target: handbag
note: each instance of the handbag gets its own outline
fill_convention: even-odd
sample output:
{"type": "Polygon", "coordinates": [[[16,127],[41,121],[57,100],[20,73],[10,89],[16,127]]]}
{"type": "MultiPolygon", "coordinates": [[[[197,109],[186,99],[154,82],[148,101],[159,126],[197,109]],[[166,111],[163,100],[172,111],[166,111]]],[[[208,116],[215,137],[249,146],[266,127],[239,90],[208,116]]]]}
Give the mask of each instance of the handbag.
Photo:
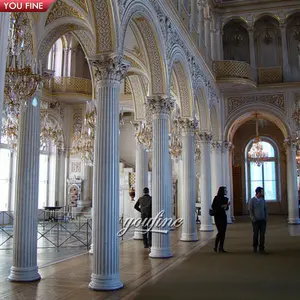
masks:
{"type": "Polygon", "coordinates": [[[216,212],[214,209],[210,208],[209,211],[209,215],[211,216],[215,216],[216,212]]]}

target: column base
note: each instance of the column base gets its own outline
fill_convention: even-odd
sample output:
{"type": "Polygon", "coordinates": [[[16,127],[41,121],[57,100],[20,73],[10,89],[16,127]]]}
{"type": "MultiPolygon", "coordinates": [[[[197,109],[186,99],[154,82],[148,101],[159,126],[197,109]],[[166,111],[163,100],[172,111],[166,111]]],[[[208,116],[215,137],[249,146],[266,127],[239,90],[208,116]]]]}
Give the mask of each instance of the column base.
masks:
{"type": "Polygon", "coordinates": [[[110,276],[105,276],[97,274],[92,273],[91,277],[91,281],[89,284],[89,288],[95,290],[105,290],[103,291],[111,290],[115,290],[119,289],[123,287],[123,283],[120,280],[120,274],[118,273],[114,275],[110,276]]]}
{"type": "Polygon", "coordinates": [[[89,252],[89,254],[94,254],[93,248],[93,244],[91,244],[89,252]]]}
{"type": "Polygon", "coordinates": [[[41,279],[41,277],[39,273],[38,272],[38,267],[30,267],[24,268],[16,267],[12,266],[8,277],[9,281],[20,282],[28,282],[37,281],[41,279]]]}
{"type": "Polygon", "coordinates": [[[200,229],[200,231],[204,231],[209,232],[210,231],[214,231],[214,226],[212,225],[207,225],[201,224],[200,229]]]}
{"type": "Polygon", "coordinates": [[[187,233],[182,233],[181,236],[180,241],[191,242],[199,241],[198,240],[197,234],[196,232],[191,234],[187,233]]]}
{"type": "Polygon", "coordinates": [[[133,239],[136,240],[142,240],[143,238],[142,233],[137,231],[135,231],[134,234],[133,239]]]}
{"type": "Polygon", "coordinates": [[[288,220],[288,224],[293,225],[295,225],[300,224],[300,219],[298,218],[289,218],[288,220]]]}
{"type": "Polygon", "coordinates": [[[151,247],[151,252],[149,253],[149,257],[152,258],[171,258],[173,256],[170,248],[161,248],[151,247]]]}

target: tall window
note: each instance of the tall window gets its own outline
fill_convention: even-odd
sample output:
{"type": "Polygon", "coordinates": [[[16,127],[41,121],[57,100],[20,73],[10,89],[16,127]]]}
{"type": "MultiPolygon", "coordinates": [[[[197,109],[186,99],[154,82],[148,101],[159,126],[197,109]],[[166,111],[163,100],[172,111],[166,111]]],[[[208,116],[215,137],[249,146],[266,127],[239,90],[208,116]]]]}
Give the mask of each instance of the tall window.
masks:
{"type": "Polygon", "coordinates": [[[47,206],[48,183],[48,154],[40,154],[39,176],[39,193],[38,208],[41,209],[45,206],[47,206]]]}
{"type": "MultiPolygon", "coordinates": [[[[247,188],[248,200],[254,195],[256,187],[260,186],[264,188],[265,200],[268,201],[278,201],[278,164],[278,154],[275,148],[275,144],[267,138],[262,139],[263,150],[267,153],[267,158],[261,166],[257,166],[256,164],[251,162],[247,159],[246,160],[247,184],[247,188]]],[[[252,140],[246,148],[246,158],[248,157],[248,153],[252,145],[252,140]]]]}
{"type": "Polygon", "coordinates": [[[0,207],[0,211],[5,211],[9,209],[10,185],[11,179],[10,181],[11,174],[10,169],[11,171],[11,151],[8,149],[1,148],[0,151],[0,164],[1,168],[0,177],[0,188],[1,194],[0,207]]]}
{"type": "Polygon", "coordinates": [[[63,49],[62,40],[60,39],[58,39],[53,45],[48,55],[48,63],[47,65],[48,69],[56,71],[55,72],[55,76],[62,76],[63,64],[63,49]]]}

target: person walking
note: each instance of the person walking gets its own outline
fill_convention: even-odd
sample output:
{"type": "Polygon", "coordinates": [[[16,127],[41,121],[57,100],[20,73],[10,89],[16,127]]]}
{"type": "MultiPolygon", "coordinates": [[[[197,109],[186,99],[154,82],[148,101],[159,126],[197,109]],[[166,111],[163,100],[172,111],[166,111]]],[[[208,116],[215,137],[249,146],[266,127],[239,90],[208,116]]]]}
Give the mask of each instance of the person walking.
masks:
{"type": "MultiPolygon", "coordinates": [[[[134,209],[139,210],[137,211],[141,212],[141,216],[142,222],[147,218],[148,219],[152,217],[152,198],[149,194],[149,190],[146,186],[143,190],[143,196],[138,199],[134,207],[134,209]]],[[[151,242],[152,238],[151,231],[147,232],[142,233],[143,237],[144,248],[148,248],[151,247],[151,242]]],[[[142,229],[144,230],[148,230],[147,226],[143,226],[142,229]]]]}
{"type": "Polygon", "coordinates": [[[250,217],[252,221],[253,231],[253,252],[257,254],[258,250],[257,248],[259,245],[259,252],[262,254],[267,254],[265,251],[265,237],[267,222],[267,218],[268,214],[267,207],[264,197],[264,189],[261,187],[257,187],[255,191],[255,196],[250,199],[248,206],[250,217]],[[259,239],[259,244],[258,242],[259,239]]]}
{"type": "Polygon", "coordinates": [[[212,205],[212,209],[215,211],[214,216],[215,224],[217,228],[218,232],[216,236],[214,251],[219,252],[225,253],[228,252],[224,250],[224,244],[227,225],[227,217],[226,212],[229,208],[230,202],[229,202],[227,197],[225,197],[227,194],[227,190],[225,186],[220,186],[217,195],[214,197],[212,205]]]}

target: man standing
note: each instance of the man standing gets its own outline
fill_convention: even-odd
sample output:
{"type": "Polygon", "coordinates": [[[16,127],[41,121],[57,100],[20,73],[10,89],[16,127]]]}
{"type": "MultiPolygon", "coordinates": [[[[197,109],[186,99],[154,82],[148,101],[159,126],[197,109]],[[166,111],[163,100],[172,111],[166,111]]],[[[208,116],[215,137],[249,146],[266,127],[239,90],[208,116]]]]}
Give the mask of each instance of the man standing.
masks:
{"type": "Polygon", "coordinates": [[[253,249],[254,253],[257,253],[258,241],[258,236],[260,236],[259,248],[259,252],[262,254],[267,254],[265,251],[264,247],[265,241],[265,236],[268,212],[267,211],[267,206],[264,197],[264,191],[262,187],[257,187],[255,191],[256,195],[249,201],[249,209],[250,217],[252,221],[253,229],[253,249]]]}
{"type": "MultiPolygon", "coordinates": [[[[143,190],[144,195],[138,199],[134,207],[134,208],[140,212],[141,212],[141,218],[143,222],[146,218],[148,219],[152,217],[152,198],[149,194],[149,190],[146,186],[143,190]]],[[[151,247],[151,231],[143,233],[143,236],[144,248],[148,248],[151,247]]],[[[148,230],[147,226],[143,226],[143,230],[148,230]]]]}

